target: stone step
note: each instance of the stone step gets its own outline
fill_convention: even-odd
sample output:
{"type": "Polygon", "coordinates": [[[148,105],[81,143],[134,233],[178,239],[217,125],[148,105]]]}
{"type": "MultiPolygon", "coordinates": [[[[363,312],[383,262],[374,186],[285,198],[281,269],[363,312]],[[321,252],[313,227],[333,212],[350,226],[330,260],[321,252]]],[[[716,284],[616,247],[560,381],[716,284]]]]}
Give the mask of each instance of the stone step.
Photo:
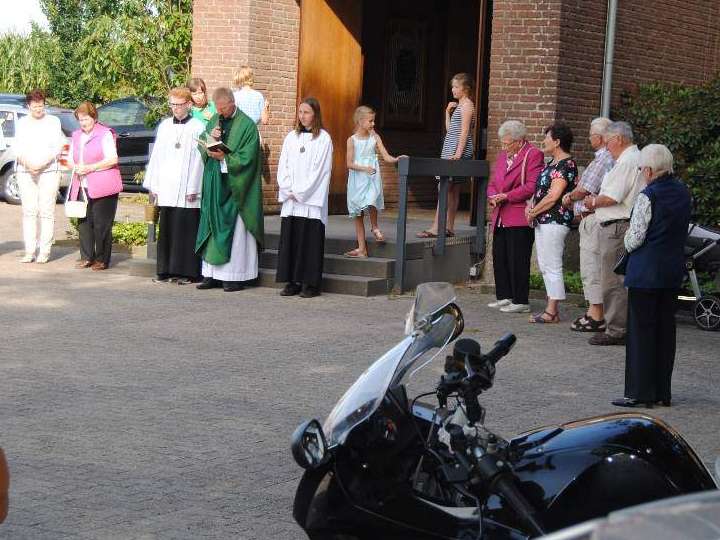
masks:
{"type": "MultiPolygon", "coordinates": [[[[394,274],[394,260],[386,258],[369,257],[367,258],[350,258],[339,255],[326,253],[324,257],[324,272],[328,274],[360,276],[378,278],[393,278],[394,274]]],[[[267,249],[260,255],[260,268],[276,269],[277,265],[278,251],[273,249],[267,249]]]]}
{"type": "MultiPolygon", "coordinates": [[[[340,255],[357,247],[357,240],[353,237],[326,237],[324,246],[324,250],[326,254],[340,255]]],[[[396,255],[396,241],[390,241],[383,243],[376,243],[372,239],[368,239],[368,252],[371,257],[376,258],[395,259],[396,255]]],[[[416,241],[406,244],[406,259],[418,259],[423,257],[423,251],[426,243],[432,246],[433,240],[428,241],[416,241]]],[[[271,232],[266,232],[264,236],[266,250],[278,250],[280,233],[271,232]]]]}
{"type": "MultiPolygon", "coordinates": [[[[322,290],[324,292],[367,297],[387,294],[392,289],[392,280],[385,278],[377,278],[362,276],[342,275],[323,273],[322,290]]],[[[260,268],[259,277],[259,285],[262,286],[276,288],[281,288],[285,285],[275,281],[276,273],[274,269],[260,268]]]]}

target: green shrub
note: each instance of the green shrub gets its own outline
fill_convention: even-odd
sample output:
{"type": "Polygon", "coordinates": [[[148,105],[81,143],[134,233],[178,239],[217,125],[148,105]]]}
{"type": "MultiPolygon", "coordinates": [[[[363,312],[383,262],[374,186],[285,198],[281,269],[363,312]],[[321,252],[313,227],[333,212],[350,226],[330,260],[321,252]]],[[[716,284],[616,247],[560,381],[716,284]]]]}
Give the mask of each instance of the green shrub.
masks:
{"type": "MultiPolygon", "coordinates": [[[[129,222],[123,223],[119,222],[115,222],[112,229],[113,243],[124,245],[129,247],[147,245],[147,224],[143,222],[129,222]]],[[[78,238],[78,221],[75,217],[69,220],[72,230],[68,231],[70,238],[78,238]]]]}
{"type": "Polygon", "coordinates": [[[635,94],[624,96],[625,104],[618,115],[632,124],[638,145],[643,146],[650,143],[665,144],[672,151],[675,161],[675,170],[687,183],[693,196],[697,222],[711,225],[720,223],[720,75],[713,80],[699,86],[670,85],[657,83],[641,86],[635,94]]]}
{"type": "MultiPolygon", "coordinates": [[[[579,272],[564,272],[564,281],[566,292],[571,293],[582,294],[583,290],[581,277],[579,272]]],[[[530,289],[537,290],[545,290],[544,282],[541,274],[531,273],[529,281],[530,285],[530,289]]]]}

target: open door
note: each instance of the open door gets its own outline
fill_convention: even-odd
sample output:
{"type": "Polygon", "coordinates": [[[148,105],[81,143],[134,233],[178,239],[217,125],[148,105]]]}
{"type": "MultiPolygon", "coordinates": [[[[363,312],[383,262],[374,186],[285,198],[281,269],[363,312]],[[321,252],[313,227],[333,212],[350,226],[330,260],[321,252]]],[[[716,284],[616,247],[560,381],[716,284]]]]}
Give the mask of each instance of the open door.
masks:
{"type": "Polygon", "coordinates": [[[360,103],[363,85],[363,61],[361,43],[362,15],[362,2],[355,0],[301,0],[300,41],[298,76],[298,99],[314,95],[320,102],[324,126],[331,136],[334,145],[333,168],[329,200],[330,213],[346,213],[346,187],[347,181],[346,158],[346,141],[353,131],[352,115],[354,110],[360,103]]]}

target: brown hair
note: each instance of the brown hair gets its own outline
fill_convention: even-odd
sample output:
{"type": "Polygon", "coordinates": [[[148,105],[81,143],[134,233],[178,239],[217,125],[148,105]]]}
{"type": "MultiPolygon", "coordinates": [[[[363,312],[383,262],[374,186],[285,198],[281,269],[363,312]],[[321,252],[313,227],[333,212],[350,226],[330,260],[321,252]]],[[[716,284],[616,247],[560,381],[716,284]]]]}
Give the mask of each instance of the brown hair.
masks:
{"type": "MultiPolygon", "coordinates": [[[[195,92],[201,89],[205,95],[205,105],[209,104],[209,98],[207,94],[206,84],[203,79],[199,78],[192,78],[188,83],[188,87],[191,92],[195,92]]],[[[193,100],[193,106],[196,106],[194,102],[193,100]]],[[[191,98],[192,101],[192,95],[191,98]]]]}
{"type": "MultiPolygon", "coordinates": [[[[314,113],[312,125],[310,129],[313,139],[318,136],[323,128],[320,105],[318,100],[313,97],[306,97],[299,103],[298,107],[302,104],[306,104],[310,106],[314,113]]],[[[300,133],[303,131],[304,127],[298,118],[296,122],[295,132],[300,133]]]]}
{"type": "Polygon", "coordinates": [[[451,85],[453,81],[454,81],[460,84],[464,88],[468,95],[471,94],[475,85],[474,79],[468,74],[463,72],[464,73],[458,73],[453,76],[451,80],[451,85]]]}
{"type": "Polygon", "coordinates": [[[86,101],[82,101],[75,110],[74,113],[75,118],[78,119],[79,114],[84,114],[92,117],[96,122],[98,117],[97,110],[93,103],[86,101]]]}
{"type": "Polygon", "coordinates": [[[361,119],[369,115],[375,115],[376,111],[372,108],[368,106],[362,105],[357,107],[353,115],[353,120],[355,125],[357,126],[361,119]]]}
{"type": "Polygon", "coordinates": [[[192,102],[192,98],[190,89],[186,87],[175,87],[170,90],[169,95],[170,97],[174,97],[180,99],[184,99],[185,101],[192,102]]]}
{"type": "Polygon", "coordinates": [[[235,74],[233,80],[234,84],[237,88],[241,88],[246,85],[252,87],[254,84],[254,74],[253,70],[250,66],[246,65],[242,65],[239,69],[235,74]]]}
{"type": "Polygon", "coordinates": [[[26,94],[26,102],[29,106],[29,104],[34,101],[40,101],[44,103],[46,100],[46,93],[42,90],[38,88],[33,89],[33,90],[26,94]]]}

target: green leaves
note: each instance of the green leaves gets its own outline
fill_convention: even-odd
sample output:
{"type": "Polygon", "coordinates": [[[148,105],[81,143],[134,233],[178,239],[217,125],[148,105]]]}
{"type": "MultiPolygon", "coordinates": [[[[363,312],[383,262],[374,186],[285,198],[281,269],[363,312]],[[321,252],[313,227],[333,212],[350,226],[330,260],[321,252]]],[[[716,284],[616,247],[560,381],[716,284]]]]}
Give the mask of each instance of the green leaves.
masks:
{"type": "Polygon", "coordinates": [[[192,27],[192,0],[41,0],[41,6],[49,21],[50,32],[36,28],[29,36],[9,35],[0,36],[0,92],[24,93],[36,86],[46,89],[53,103],[73,108],[84,99],[99,103],[130,95],[141,97],[164,97],[172,86],[185,84],[190,75],[192,27]]]}
{"type": "Polygon", "coordinates": [[[666,85],[657,83],[642,86],[636,95],[625,97],[626,104],[620,115],[632,124],[639,146],[651,143],[664,144],[673,152],[676,172],[686,181],[692,193],[698,222],[710,225],[720,225],[720,76],[701,86],[666,85]]]}

